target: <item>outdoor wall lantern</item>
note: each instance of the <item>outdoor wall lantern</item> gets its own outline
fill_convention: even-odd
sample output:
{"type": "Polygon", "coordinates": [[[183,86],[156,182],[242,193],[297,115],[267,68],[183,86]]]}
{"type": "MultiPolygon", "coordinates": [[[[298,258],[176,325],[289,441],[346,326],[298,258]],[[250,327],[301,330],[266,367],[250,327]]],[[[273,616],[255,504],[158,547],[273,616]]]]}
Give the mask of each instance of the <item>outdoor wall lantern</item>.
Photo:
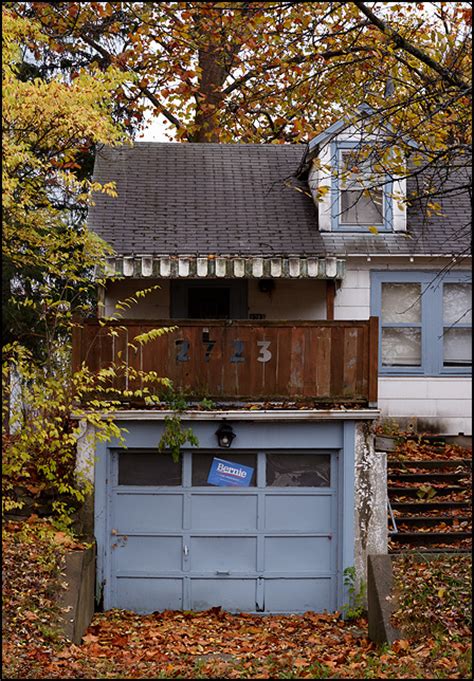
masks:
{"type": "Polygon", "coordinates": [[[215,433],[217,437],[219,446],[225,448],[229,448],[236,436],[231,426],[227,423],[223,422],[215,433]]]}

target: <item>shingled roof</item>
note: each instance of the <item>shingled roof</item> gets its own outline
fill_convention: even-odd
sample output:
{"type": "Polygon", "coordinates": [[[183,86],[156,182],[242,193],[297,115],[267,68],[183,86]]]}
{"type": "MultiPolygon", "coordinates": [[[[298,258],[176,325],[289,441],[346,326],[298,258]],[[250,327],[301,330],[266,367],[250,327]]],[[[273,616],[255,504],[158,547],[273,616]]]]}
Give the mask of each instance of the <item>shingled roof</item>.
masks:
{"type": "MultiPolygon", "coordinates": [[[[101,148],[96,157],[94,179],[102,183],[116,181],[118,198],[97,195],[89,213],[88,225],[113,247],[118,255],[159,255],[326,256],[367,255],[371,254],[448,255],[459,253],[468,247],[470,204],[468,192],[446,195],[442,203],[443,215],[426,218],[419,201],[407,210],[407,232],[387,235],[322,233],[318,231],[317,209],[303,184],[294,178],[306,147],[302,145],[208,144],[136,142],[133,147],[101,148]]],[[[414,181],[408,181],[408,192],[414,190],[414,181]]]]}

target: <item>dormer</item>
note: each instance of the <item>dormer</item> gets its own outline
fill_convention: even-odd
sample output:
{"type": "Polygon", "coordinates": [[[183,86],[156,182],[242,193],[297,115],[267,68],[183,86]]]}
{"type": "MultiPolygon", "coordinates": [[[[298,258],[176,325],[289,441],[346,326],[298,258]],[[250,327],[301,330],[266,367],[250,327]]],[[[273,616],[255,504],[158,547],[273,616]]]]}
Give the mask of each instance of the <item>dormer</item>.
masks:
{"type": "Polygon", "coordinates": [[[343,118],[309,141],[305,162],[308,182],[312,197],[318,209],[319,229],[323,232],[352,233],[389,233],[406,231],[406,181],[403,176],[400,151],[387,147],[390,131],[382,128],[374,130],[368,107],[359,107],[357,117],[343,118]],[[393,171],[397,167],[397,176],[393,171]]]}

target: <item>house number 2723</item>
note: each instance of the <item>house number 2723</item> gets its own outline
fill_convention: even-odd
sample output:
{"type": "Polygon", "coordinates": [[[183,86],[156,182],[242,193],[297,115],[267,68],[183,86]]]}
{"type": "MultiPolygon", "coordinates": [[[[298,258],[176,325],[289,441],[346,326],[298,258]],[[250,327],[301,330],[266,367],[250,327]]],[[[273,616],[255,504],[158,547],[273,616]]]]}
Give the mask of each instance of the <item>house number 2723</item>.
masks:
{"type": "MultiPolygon", "coordinates": [[[[242,340],[234,340],[232,343],[232,351],[229,359],[230,363],[242,363],[246,361],[244,343],[242,340]]],[[[187,340],[176,340],[176,362],[185,362],[190,361],[190,342],[187,340]]],[[[259,353],[256,360],[261,363],[266,363],[271,360],[272,356],[270,349],[271,341],[264,340],[257,342],[259,353]]],[[[215,341],[207,340],[203,341],[204,361],[209,362],[215,345],[215,341]]]]}

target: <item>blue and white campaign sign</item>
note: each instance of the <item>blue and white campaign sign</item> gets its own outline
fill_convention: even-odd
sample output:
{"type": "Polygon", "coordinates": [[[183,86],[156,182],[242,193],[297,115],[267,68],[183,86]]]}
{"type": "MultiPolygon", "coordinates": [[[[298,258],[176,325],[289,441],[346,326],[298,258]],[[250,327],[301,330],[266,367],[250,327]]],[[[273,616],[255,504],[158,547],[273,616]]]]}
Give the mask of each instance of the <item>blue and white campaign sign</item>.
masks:
{"type": "Polygon", "coordinates": [[[210,469],[207,481],[210,484],[220,486],[241,486],[245,487],[250,485],[254,468],[218,458],[214,458],[210,469]]]}

